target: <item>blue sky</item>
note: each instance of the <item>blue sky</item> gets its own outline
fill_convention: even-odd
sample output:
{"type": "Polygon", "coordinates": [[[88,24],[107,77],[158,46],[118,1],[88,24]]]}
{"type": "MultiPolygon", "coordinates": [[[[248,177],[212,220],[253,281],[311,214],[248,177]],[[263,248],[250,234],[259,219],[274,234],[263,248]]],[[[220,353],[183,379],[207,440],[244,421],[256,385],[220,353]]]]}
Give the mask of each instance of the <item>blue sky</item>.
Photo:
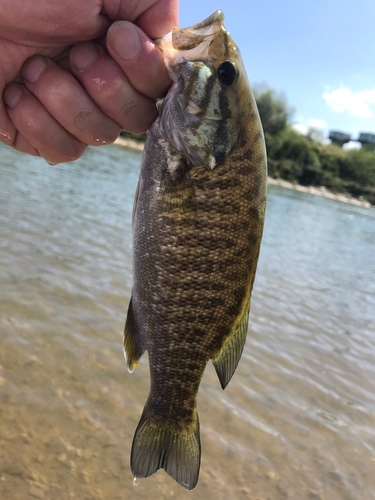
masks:
{"type": "Polygon", "coordinates": [[[355,2],[347,0],[262,0],[255,2],[248,0],[180,0],[180,26],[185,27],[204,19],[220,7],[224,11],[226,27],[240,48],[251,84],[266,82],[274,90],[284,92],[290,106],[295,109],[293,121],[301,130],[312,125],[319,126],[326,135],[331,128],[350,132],[355,139],[360,131],[375,132],[375,0],[359,0],[355,2]]]}

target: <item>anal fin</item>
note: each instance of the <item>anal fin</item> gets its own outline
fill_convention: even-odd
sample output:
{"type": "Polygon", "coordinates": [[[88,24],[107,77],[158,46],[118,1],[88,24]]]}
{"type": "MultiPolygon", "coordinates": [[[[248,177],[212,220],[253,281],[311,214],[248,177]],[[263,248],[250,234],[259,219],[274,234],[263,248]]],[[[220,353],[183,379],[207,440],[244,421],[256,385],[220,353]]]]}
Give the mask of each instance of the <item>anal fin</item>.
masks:
{"type": "Polygon", "coordinates": [[[124,351],[129,373],[132,373],[140,358],[146,350],[141,339],[140,334],[137,328],[136,322],[134,316],[133,308],[132,304],[133,298],[131,298],[129,305],[125,327],[124,334],[124,351]]]}
{"type": "Polygon", "coordinates": [[[226,387],[230,381],[237,367],[243,351],[246,340],[249,314],[250,308],[250,301],[249,301],[244,312],[240,320],[237,324],[233,332],[231,332],[228,336],[219,352],[212,358],[212,361],[220,381],[222,389],[226,387]]]}

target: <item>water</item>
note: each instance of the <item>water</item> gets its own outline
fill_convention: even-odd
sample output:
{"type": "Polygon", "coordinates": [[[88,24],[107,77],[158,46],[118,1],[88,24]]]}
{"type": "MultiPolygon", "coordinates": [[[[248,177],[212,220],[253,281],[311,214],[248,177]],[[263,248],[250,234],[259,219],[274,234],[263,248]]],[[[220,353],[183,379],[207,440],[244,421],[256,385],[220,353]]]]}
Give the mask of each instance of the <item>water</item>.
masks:
{"type": "MultiPolygon", "coordinates": [[[[134,489],[129,460],[132,438],[149,389],[147,355],[131,375],[127,372],[122,349],[122,334],[131,288],[131,215],[141,156],[116,147],[92,148],[76,163],[51,167],[41,161],[0,147],[0,500],[48,499],[108,500],[181,498],[188,494],[161,470],[134,489]]],[[[197,488],[188,495],[190,499],[315,500],[375,500],[375,211],[271,186],[261,256],[253,295],[250,328],[244,354],[233,380],[223,393],[211,364],[207,366],[199,394],[198,409],[201,423],[202,453],[201,475],[197,488]]]]}

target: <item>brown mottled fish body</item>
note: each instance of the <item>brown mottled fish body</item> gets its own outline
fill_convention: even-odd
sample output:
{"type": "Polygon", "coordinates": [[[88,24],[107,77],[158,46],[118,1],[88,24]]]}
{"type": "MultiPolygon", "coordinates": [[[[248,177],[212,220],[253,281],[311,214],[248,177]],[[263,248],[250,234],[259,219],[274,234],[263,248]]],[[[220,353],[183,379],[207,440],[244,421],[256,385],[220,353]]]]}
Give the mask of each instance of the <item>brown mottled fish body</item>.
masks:
{"type": "Polygon", "coordinates": [[[134,286],[125,329],[125,350],[129,371],[133,370],[138,360],[146,349],[149,354],[151,385],[150,393],[133,441],[131,465],[135,478],[148,477],[161,467],[186,489],[193,489],[198,479],[200,460],[199,422],[196,408],[198,388],[207,362],[212,359],[223,388],[228,384],[237,366],[245,344],[251,295],[259,253],[264,221],[267,188],[265,147],[260,120],[239,52],[224,26],[222,12],[218,11],[202,23],[183,30],[176,28],[171,35],[159,41],[174,83],[164,101],[159,117],[149,132],[144,152],[134,214],[134,286]]]}

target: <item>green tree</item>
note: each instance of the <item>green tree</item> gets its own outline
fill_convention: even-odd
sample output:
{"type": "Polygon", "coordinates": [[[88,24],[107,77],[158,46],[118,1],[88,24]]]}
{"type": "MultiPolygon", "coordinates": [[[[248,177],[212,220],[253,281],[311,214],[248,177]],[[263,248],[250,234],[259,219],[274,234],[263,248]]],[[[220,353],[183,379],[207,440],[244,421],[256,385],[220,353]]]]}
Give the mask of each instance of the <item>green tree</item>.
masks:
{"type": "Polygon", "coordinates": [[[274,135],[280,133],[286,126],[292,115],[292,110],[288,105],[285,96],[282,94],[278,94],[273,89],[269,88],[264,89],[264,85],[254,85],[254,96],[256,100],[260,116],[265,134],[270,134],[274,135]]]}
{"type": "Polygon", "coordinates": [[[355,196],[363,196],[375,205],[375,152],[366,149],[346,151],[335,145],[325,145],[321,131],[310,129],[306,137],[293,129],[290,124],[292,111],[288,105],[285,96],[264,85],[256,85],[254,93],[264,130],[268,159],[269,174],[273,177],[280,177],[289,181],[307,185],[325,186],[335,191],[342,192],[348,192],[355,196]]]}

